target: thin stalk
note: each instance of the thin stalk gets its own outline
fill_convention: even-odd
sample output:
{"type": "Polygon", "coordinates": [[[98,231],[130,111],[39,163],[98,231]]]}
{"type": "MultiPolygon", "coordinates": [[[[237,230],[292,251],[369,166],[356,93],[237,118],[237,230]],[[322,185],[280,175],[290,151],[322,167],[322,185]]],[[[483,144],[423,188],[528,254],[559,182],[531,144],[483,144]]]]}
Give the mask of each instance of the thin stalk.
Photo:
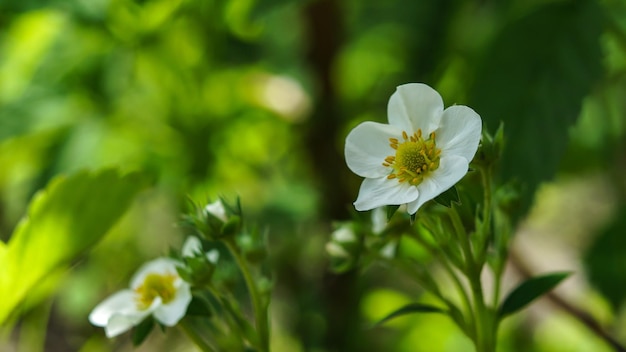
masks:
{"type": "Polygon", "coordinates": [[[485,260],[488,241],[491,235],[491,228],[492,200],[491,169],[487,168],[484,168],[480,170],[481,175],[482,185],[484,190],[483,211],[483,218],[482,227],[480,232],[481,234],[479,252],[477,257],[482,264],[485,260]]]}
{"type": "Polygon", "coordinates": [[[480,279],[480,275],[477,271],[470,279],[477,319],[476,323],[477,333],[476,346],[478,351],[483,352],[490,352],[495,351],[496,340],[495,342],[496,335],[495,328],[495,314],[493,310],[489,310],[485,303],[480,279]]]}
{"type": "Polygon", "coordinates": [[[474,270],[475,264],[475,260],[468,235],[463,225],[460,217],[456,208],[453,205],[449,212],[450,218],[456,234],[457,239],[461,246],[462,251],[465,257],[465,272],[467,276],[474,270]]]}
{"type": "MultiPolygon", "coordinates": [[[[481,169],[481,177],[484,194],[482,224],[481,228],[477,229],[477,233],[480,237],[474,264],[471,271],[470,279],[475,305],[476,313],[478,318],[477,325],[477,329],[479,333],[477,346],[478,350],[486,352],[495,351],[496,346],[497,328],[498,323],[495,314],[495,310],[491,309],[487,306],[484,298],[481,277],[481,272],[486,260],[487,248],[492,232],[492,194],[491,171],[488,167],[481,169]]],[[[499,270],[494,273],[494,307],[497,306],[501,281],[501,271],[499,270]]]]}
{"type": "Polygon", "coordinates": [[[216,350],[214,349],[207,343],[202,338],[193,328],[186,319],[182,319],[178,325],[185,334],[201,351],[206,352],[216,352],[216,350]]]}
{"type": "MultiPolygon", "coordinates": [[[[441,262],[444,268],[452,279],[459,294],[461,298],[469,316],[468,318],[470,322],[474,319],[474,314],[472,310],[472,306],[468,295],[463,285],[454,270],[449,260],[450,260],[443,252],[440,248],[431,245],[426,242],[418,233],[414,231],[413,236],[416,240],[441,262]]],[[[428,229],[431,231],[433,229],[428,229]]]]}
{"type": "Polygon", "coordinates": [[[253,306],[257,331],[259,335],[260,351],[265,352],[269,351],[269,330],[267,314],[267,309],[262,303],[260,295],[256,284],[251,274],[245,259],[241,256],[233,242],[226,239],[225,244],[233,256],[243,276],[247,286],[253,306]]]}

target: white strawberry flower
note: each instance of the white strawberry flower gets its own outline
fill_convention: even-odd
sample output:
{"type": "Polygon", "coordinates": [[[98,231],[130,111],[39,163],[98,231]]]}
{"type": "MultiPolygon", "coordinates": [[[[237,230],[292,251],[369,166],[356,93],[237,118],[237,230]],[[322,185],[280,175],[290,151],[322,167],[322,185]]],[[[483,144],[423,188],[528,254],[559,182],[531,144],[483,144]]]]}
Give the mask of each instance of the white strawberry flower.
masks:
{"type": "Polygon", "coordinates": [[[112,338],[127,331],[151,315],[164,326],[174,326],[182,319],[192,298],[189,284],[180,277],[176,269],[181,263],[169,258],[158,258],[143,265],[131,279],[130,288],[122,290],[110,296],[93,309],[89,316],[89,320],[93,325],[104,327],[106,336],[112,338]]]}
{"type": "Polygon", "coordinates": [[[425,203],[447,190],[463,178],[477,150],[481,135],[482,124],[480,116],[468,106],[455,105],[444,109],[443,100],[435,90],[424,84],[412,83],[399,86],[390,98],[388,106],[388,124],[372,122],[364,122],[355,127],[346,137],[345,156],[347,165],[356,174],[365,178],[361,186],[357,199],[354,203],[356,210],[364,211],[387,205],[407,205],[407,213],[414,214],[425,203]]]}

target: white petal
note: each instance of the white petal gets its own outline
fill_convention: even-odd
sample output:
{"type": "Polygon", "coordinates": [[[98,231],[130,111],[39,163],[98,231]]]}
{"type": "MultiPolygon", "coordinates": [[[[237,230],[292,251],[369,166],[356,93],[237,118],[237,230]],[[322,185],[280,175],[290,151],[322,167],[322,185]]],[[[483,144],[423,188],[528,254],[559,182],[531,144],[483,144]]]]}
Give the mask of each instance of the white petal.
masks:
{"type": "Polygon", "coordinates": [[[397,248],[398,242],[394,240],[395,241],[391,241],[381,248],[379,254],[384,258],[391,259],[395,257],[395,255],[397,248]]]}
{"type": "Polygon", "coordinates": [[[167,326],[175,326],[184,316],[188,306],[192,299],[192,297],[189,284],[185,282],[181,279],[178,283],[176,290],[176,294],[174,299],[166,304],[163,304],[156,309],[153,314],[158,321],[167,326]]]}
{"type": "Polygon", "coordinates": [[[218,262],[219,258],[219,251],[216,249],[212,249],[206,253],[206,257],[209,262],[215,265],[218,262]]]}
{"type": "Polygon", "coordinates": [[[395,155],[395,150],[391,148],[389,138],[399,138],[401,135],[401,131],[390,125],[367,121],[360,124],[351,131],[346,138],[345,151],[345,157],[348,167],[356,174],[362,177],[367,177],[371,178],[380,177],[389,173],[388,168],[382,165],[386,157],[395,155]]]}
{"type": "Polygon", "coordinates": [[[129,330],[134,326],[138,324],[150,314],[149,310],[143,311],[136,310],[131,314],[115,314],[110,318],[108,323],[105,328],[105,333],[108,338],[112,338],[129,330]]]}
{"type": "Polygon", "coordinates": [[[88,318],[91,324],[102,327],[106,326],[113,315],[119,313],[131,312],[136,309],[134,301],[134,293],[130,290],[126,289],[118,292],[112,295],[107,298],[93,309],[88,318]]]}
{"type": "Polygon", "coordinates": [[[151,313],[152,309],[139,310],[136,305],[133,291],[129,290],[122,290],[110,296],[97,306],[89,315],[89,321],[94,325],[104,327],[107,337],[111,338],[127,331],[140,322],[151,313]]]}
{"type": "Polygon", "coordinates": [[[169,258],[158,258],[156,259],[144,264],[135,274],[131,280],[131,288],[135,289],[143,284],[147,275],[153,273],[162,275],[169,274],[178,276],[176,268],[180,264],[179,262],[169,258]]]}
{"type": "Polygon", "coordinates": [[[407,211],[409,214],[413,214],[426,202],[434,198],[448,189],[461,180],[468,170],[468,161],[463,157],[453,155],[451,156],[441,158],[439,168],[426,178],[425,178],[423,182],[417,186],[419,193],[419,197],[414,201],[408,204],[407,211]]]}
{"type": "Polygon", "coordinates": [[[436,132],[436,138],[437,146],[442,149],[442,155],[456,155],[464,157],[468,162],[472,160],[477,149],[481,137],[482,123],[480,116],[473,110],[466,106],[451,106],[444,111],[439,129],[436,132]]]}
{"type": "Polygon", "coordinates": [[[185,241],[182,247],[182,248],[181,252],[183,257],[194,257],[196,253],[202,253],[202,245],[200,239],[194,236],[189,236],[185,241]]]}
{"type": "Polygon", "coordinates": [[[338,242],[354,242],[357,240],[356,236],[350,226],[343,226],[333,232],[331,236],[332,240],[338,242]]]}
{"type": "Polygon", "coordinates": [[[427,135],[436,129],[439,123],[443,109],[443,101],[440,95],[433,89],[425,84],[415,83],[410,83],[398,87],[391,97],[388,104],[388,120],[390,124],[397,127],[402,131],[406,131],[410,135],[420,127],[423,133],[427,135]]]}
{"type": "Polygon", "coordinates": [[[209,213],[224,222],[228,220],[226,215],[226,211],[223,204],[222,205],[222,201],[218,199],[218,200],[214,202],[209,204],[205,207],[205,211],[209,213]]]}
{"type": "Polygon", "coordinates": [[[397,205],[411,202],[418,197],[418,191],[416,187],[412,186],[406,182],[401,183],[396,179],[389,180],[385,177],[375,179],[367,178],[362,183],[357,199],[354,203],[355,208],[360,211],[370,210],[385,205],[397,205]]]}
{"type": "Polygon", "coordinates": [[[350,254],[340,245],[334,242],[327,242],[325,246],[326,251],[331,257],[344,258],[350,257],[350,254]]]}

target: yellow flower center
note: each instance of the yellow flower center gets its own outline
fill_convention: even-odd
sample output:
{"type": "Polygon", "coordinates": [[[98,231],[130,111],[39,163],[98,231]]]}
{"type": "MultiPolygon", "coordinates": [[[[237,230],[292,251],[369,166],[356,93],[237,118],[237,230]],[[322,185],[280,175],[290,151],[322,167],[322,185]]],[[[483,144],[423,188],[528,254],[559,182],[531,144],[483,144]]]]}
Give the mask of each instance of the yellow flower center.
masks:
{"type": "Polygon", "coordinates": [[[410,136],[404,131],[402,133],[403,141],[393,138],[389,138],[390,146],[396,150],[395,156],[386,156],[383,166],[393,168],[387,179],[397,179],[401,183],[406,182],[415,186],[420,184],[428,173],[439,168],[441,150],[436,147],[435,132],[430,133],[428,140],[423,138],[421,129],[417,129],[419,130],[410,136]]]}
{"type": "Polygon", "coordinates": [[[156,297],[160,297],[163,303],[166,304],[173,300],[176,294],[176,290],[174,286],[174,282],[177,276],[170,274],[162,274],[151,273],[146,276],[141,286],[140,286],[135,289],[137,304],[140,309],[146,309],[150,307],[156,297]]]}

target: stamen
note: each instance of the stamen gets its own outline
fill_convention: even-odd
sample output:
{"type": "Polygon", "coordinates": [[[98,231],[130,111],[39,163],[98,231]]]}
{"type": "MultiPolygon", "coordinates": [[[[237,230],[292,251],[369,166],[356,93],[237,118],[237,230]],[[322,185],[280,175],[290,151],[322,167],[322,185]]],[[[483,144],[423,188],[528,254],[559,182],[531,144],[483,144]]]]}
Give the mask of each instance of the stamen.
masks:
{"type": "Polygon", "coordinates": [[[439,167],[439,157],[441,153],[440,149],[436,147],[435,132],[429,134],[430,138],[426,140],[422,138],[423,134],[421,128],[409,135],[406,131],[402,131],[403,142],[396,138],[388,138],[390,143],[390,147],[395,150],[395,155],[388,155],[381,164],[385,167],[392,167],[391,173],[387,175],[387,179],[396,179],[401,183],[406,181],[413,185],[419,185],[429,173],[439,167]]]}

